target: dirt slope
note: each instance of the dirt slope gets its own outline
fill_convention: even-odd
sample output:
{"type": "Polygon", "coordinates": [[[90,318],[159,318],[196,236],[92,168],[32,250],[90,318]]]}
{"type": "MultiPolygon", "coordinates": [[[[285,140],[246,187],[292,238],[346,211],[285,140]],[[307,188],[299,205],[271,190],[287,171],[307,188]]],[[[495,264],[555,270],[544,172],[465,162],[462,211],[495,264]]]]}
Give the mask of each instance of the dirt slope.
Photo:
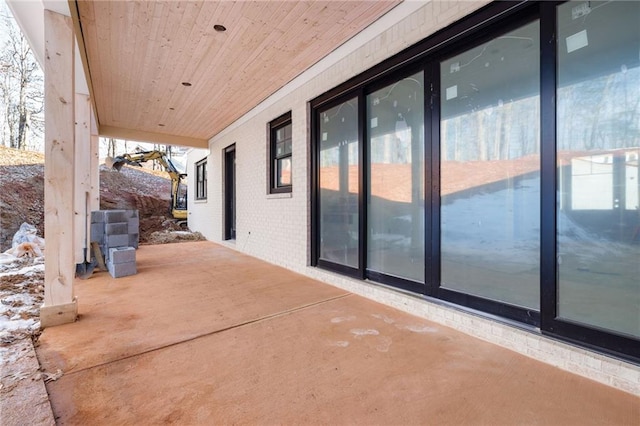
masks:
{"type": "MultiPolygon", "coordinates": [[[[101,166],[100,173],[100,209],[138,209],[140,216],[140,244],[167,243],[166,235],[154,234],[179,229],[178,225],[169,216],[170,192],[170,181],[163,173],[124,166],[120,172],[101,166]]],[[[0,146],[0,252],[10,248],[13,236],[23,222],[28,222],[38,228],[38,235],[46,237],[44,230],[44,156],[39,153],[21,151],[0,146]]],[[[202,237],[198,234],[186,239],[199,239],[202,237]]]]}
{"type": "Polygon", "coordinates": [[[44,177],[44,164],[32,164],[30,165],[0,165],[0,252],[11,248],[11,241],[15,233],[23,222],[27,222],[37,227],[39,236],[44,235],[44,177]]]}

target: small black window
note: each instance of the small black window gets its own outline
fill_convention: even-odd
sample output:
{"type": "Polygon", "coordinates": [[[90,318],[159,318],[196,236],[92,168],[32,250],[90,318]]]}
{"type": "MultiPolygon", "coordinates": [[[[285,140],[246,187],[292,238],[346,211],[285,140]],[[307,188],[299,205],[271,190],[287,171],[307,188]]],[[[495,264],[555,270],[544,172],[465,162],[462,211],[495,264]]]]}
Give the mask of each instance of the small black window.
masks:
{"type": "Polygon", "coordinates": [[[207,161],[208,160],[204,159],[196,163],[196,200],[203,200],[207,199],[207,161]]]}
{"type": "Polygon", "coordinates": [[[291,192],[292,188],[292,127],[291,112],[289,112],[269,123],[269,162],[268,166],[269,176],[269,193],[284,193],[291,192]]]}

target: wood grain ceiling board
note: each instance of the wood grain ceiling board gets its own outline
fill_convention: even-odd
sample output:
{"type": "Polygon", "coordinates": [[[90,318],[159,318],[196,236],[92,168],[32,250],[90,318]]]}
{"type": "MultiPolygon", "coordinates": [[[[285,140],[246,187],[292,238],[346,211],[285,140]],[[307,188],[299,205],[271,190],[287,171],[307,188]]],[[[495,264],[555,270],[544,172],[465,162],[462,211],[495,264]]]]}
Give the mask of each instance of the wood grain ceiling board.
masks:
{"type": "Polygon", "coordinates": [[[358,33],[398,4],[401,0],[337,1],[101,1],[80,0],[76,2],[99,124],[112,133],[162,135],[206,140],[218,133],[291,80],[358,33]],[[216,24],[225,25],[227,32],[218,32],[212,27],[216,24]],[[184,87],[181,82],[190,82],[192,87],[184,87]]]}

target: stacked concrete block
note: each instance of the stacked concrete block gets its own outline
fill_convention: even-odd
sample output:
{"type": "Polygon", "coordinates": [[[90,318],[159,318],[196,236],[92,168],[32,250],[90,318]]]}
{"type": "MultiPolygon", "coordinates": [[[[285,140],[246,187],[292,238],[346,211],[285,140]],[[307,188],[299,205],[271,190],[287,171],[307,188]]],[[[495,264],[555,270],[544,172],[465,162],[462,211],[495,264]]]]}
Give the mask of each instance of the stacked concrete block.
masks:
{"type": "Polygon", "coordinates": [[[107,263],[107,267],[111,275],[115,278],[132,275],[136,274],[137,270],[136,265],[135,248],[131,247],[118,247],[114,248],[110,248],[107,263]]]}
{"type": "Polygon", "coordinates": [[[111,275],[115,278],[135,274],[136,272],[135,259],[135,250],[139,244],[139,218],[137,210],[98,210],[91,213],[91,241],[99,244],[107,267],[111,275]]]}
{"type": "Polygon", "coordinates": [[[137,210],[128,210],[127,216],[127,220],[128,228],[127,233],[129,238],[128,245],[137,249],[139,245],[139,218],[137,210]]]}

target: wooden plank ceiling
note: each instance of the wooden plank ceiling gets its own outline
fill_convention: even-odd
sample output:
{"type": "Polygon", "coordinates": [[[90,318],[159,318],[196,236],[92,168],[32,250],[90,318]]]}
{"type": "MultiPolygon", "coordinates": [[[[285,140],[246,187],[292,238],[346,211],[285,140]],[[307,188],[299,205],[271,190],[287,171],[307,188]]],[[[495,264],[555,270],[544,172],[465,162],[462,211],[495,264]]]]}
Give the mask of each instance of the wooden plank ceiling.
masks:
{"type": "Polygon", "coordinates": [[[342,1],[102,1],[78,0],[76,2],[92,93],[95,104],[101,133],[132,139],[158,141],[168,135],[184,139],[187,145],[206,145],[206,140],[218,133],[270,95],[398,4],[402,0],[342,1]],[[225,26],[227,31],[219,32],[214,29],[215,24],[225,26]]]}

